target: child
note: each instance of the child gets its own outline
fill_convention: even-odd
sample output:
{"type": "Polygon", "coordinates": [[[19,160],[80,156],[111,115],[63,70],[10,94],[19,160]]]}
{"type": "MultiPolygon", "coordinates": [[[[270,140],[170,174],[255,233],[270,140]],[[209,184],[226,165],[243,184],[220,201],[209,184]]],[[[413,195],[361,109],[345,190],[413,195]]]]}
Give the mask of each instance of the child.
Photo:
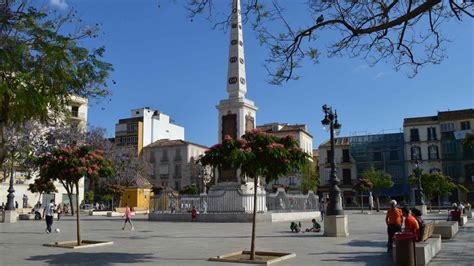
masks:
{"type": "Polygon", "coordinates": [[[197,217],[199,213],[197,209],[196,209],[194,205],[192,208],[191,214],[192,216],[192,222],[196,221],[197,217]]]}
{"type": "Polygon", "coordinates": [[[127,224],[127,222],[131,225],[131,229],[133,232],[134,228],[134,227],[131,221],[132,213],[130,208],[127,202],[125,210],[125,213],[123,217],[125,216],[125,220],[124,225],[122,229],[123,230],[125,230],[125,228],[127,224]]]}
{"type": "Polygon", "coordinates": [[[299,225],[294,222],[291,222],[290,227],[291,231],[297,233],[299,233],[301,230],[301,223],[299,223],[299,225]]]}
{"type": "Polygon", "coordinates": [[[319,223],[317,223],[315,219],[312,219],[313,226],[311,228],[307,228],[306,231],[307,232],[319,232],[321,231],[321,227],[319,223]]]}

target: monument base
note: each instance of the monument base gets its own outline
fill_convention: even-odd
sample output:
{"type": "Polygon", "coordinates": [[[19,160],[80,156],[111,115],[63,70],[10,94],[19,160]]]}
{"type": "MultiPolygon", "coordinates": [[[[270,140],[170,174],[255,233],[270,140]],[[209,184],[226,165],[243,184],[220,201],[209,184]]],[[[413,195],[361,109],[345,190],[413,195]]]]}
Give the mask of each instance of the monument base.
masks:
{"type": "MultiPolygon", "coordinates": [[[[208,212],[214,213],[225,212],[237,212],[251,213],[253,212],[254,198],[254,186],[253,182],[248,182],[243,184],[232,182],[228,182],[224,183],[220,183],[211,187],[208,193],[208,212]]],[[[262,213],[267,211],[266,204],[266,193],[262,186],[257,187],[257,204],[256,206],[257,212],[262,213]]]]}
{"type": "Polygon", "coordinates": [[[16,211],[14,210],[8,210],[4,211],[4,217],[3,222],[6,223],[16,223],[18,218],[18,215],[16,211]]]}
{"type": "Polygon", "coordinates": [[[345,215],[329,215],[325,217],[324,218],[324,235],[330,237],[347,237],[349,234],[348,229],[348,225],[347,216],[345,215]]]}
{"type": "Polygon", "coordinates": [[[422,213],[422,215],[426,215],[428,214],[427,205],[416,205],[415,208],[419,209],[422,213]]]}

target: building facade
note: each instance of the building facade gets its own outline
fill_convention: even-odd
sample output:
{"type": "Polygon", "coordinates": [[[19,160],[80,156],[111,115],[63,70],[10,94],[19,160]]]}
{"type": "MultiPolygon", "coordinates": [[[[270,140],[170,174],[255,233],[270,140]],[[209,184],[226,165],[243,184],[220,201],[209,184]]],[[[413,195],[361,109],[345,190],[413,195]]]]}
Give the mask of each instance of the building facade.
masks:
{"type": "MultiPolygon", "coordinates": [[[[33,193],[28,190],[30,184],[32,184],[37,177],[37,173],[30,173],[17,169],[14,172],[14,182],[15,196],[14,200],[18,203],[19,208],[23,208],[25,202],[26,208],[31,208],[38,202],[42,203],[43,207],[53,199],[55,200],[56,204],[61,203],[70,203],[65,189],[60,182],[53,182],[58,192],[49,194],[43,194],[40,199],[40,193],[33,193]]],[[[81,131],[85,132],[87,128],[88,102],[86,98],[75,96],[71,96],[66,112],[57,120],[60,122],[65,122],[72,127],[76,127],[81,131]]],[[[0,202],[6,205],[9,185],[9,178],[10,176],[2,171],[0,171],[0,198],[0,202]]],[[[83,201],[84,191],[84,178],[82,178],[79,183],[79,201],[83,201]]],[[[39,134],[43,134],[46,139],[51,129],[49,126],[44,126],[39,134]]],[[[75,209],[75,193],[73,193],[73,203],[75,209]]]]}
{"type": "MultiPolygon", "coordinates": [[[[341,187],[345,205],[352,205],[359,199],[358,195],[354,192],[352,187],[355,181],[363,176],[363,172],[372,166],[391,175],[392,179],[395,184],[392,188],[379,191],[379,196],[389,196],[393,198],[402,199],[409,195],[409,189],[405,167],[405,163],[403,133],[384,134],[364,135],[335,138],[335,158],[337,175],[341,181],[341,187]]],[[[330,170],[330,143],[327,142],[319,146],[320,154],[320,179],[321,185],[320,192],[327,193],[329,188],[330,170]]]]}
{"type": "Polygon", "coordinates": [[[163,140],[158,140],[144,147],[143,151],[143,155],[148,162],[153,165],[153,170],[149,180],[153,185],[158,186],[160,185],[178,190],[188,185],[195,184],[199,187],[202,185],[198,175],[199,171],[195,162],[208,148],[205,146],[182,140],[175,140],[161,139],[163,140]]]}
{"type": "MultiPolygon", "coordinates": [[[[472,127],[474,122],[474,109],[464,109],[461,110],[438,112],[436,116],[416,117],[404,119],[404,133],[407,175],[412,174],[414,167],[413,161],[421,161],[420,167],[426,172],[440,172],[453,178],[455,182],[463,185],[469,189],[467,196],[467,200],[474,201],[474,152],[468,146],[463,143],[466,135],[474,132],[472,127]]],[[[451,198],[451,201],[457,201],[464,197],[457,190],[451,198]]],[[[414,190],[412,193],[412,200],[414,200],[414,190]]]]}
{"type": "Polygon", "coordinates": [[[184,127],[174,124],[172,119],[167,115],[156,110],[150,109],[148,106],[143,108],[135,109],[131,110],[131,116],[128,118],[120,119],[119,121],[115,126],[115,137],[114,141],[116,146],[132,146],[136,148],[139,155],[143,148],[157,140],[163,139],[178,140],[184,140],[185,136],[184,127]]]}
{"type": "MultiPolygon", "coordinates": [[[[313,139],[312,135],[308,131],[306,125],[302,124],[298,124],[292,125],[285,123],[269,123],[267,124],[260,125],[256,127],[269,134],[282,138],[282,137],[291,136],[296,140],[299,146],[303,151],[307,153],[312,157],[313,155],[313,147],[312,145],[313,139]]],[[[290,175],[282,177],[278,179],[267,185],[267,189],[270,189],[273,185],[280,186],[278,185],[288,186],[288,188],[294,190],[298,189],[301,183],[300,180],[300,173],[295,173],[290,175]]]]}

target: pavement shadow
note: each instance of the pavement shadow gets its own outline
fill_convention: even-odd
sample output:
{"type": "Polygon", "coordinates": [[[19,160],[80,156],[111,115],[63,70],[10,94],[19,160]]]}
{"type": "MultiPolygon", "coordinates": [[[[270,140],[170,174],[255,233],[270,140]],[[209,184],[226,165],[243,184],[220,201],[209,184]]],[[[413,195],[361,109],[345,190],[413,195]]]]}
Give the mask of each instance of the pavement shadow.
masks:
{"type": "Polygon", "coordinates": [[[320,259],[320,261],[330,262],[334,262],[335,264],[344,263],[364,263],[367,265],[392,265],[392,257],[389,253],[381,252],[324,252],[320,253],[309,253],[308,255],[320,256],[321,255],[335,255],[338,257],[334,259],[320,259]],[[373,263],[376,262],[376,264],[373,263]]]}
{"type": "Polygon", "coordinates": [[[25,260],[44,263],[54,265],[113,265],[119,263],[129,264],[132,263],[142,263],[149,262],[158,258],[152,254],[148,254],[144,253],[138,254],[129,253],[113,252],[89,253],[79,252],[66,252],[68,253],[56,254],[45,255],[31,256],[25,260]]]}
{"type": "Polygon", "coordinates": [[[341,244],[339,245],[347,245],[355,247],[386,247],[386,242],[380,241],[361,240],[351,240],[351,241],[347,243],[341,244]]]}

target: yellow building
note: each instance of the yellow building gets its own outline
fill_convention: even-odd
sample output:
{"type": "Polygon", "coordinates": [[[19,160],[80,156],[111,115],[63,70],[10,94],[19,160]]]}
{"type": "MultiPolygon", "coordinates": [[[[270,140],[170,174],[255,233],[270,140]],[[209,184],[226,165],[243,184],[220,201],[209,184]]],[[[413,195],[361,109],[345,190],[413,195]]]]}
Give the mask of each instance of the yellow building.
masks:
{"type": "Polygon", "coordinates": [[[125,189],[123,193],[120,206],[125,207],[127,203],[131,208],[138,210],[148,210],[150,203],[150,199],[153,195],[151,190],[152,186],[150,182],[145,178],[140,176],[136,178],[132,181],[132,186],[125,189]]]}

